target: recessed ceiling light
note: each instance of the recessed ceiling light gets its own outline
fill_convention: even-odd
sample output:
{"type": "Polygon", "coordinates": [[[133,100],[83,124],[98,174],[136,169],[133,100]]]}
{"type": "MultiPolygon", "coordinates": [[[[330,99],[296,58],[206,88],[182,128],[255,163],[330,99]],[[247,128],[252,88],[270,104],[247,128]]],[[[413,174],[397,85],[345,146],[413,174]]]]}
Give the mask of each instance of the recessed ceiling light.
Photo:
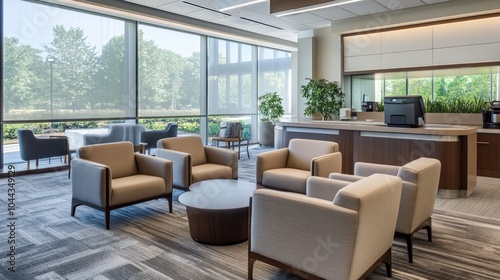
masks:
{"type": "Polygon", "coordinates": [[[234,9],[246,6],[251,5],[258,3],[268,1],[266,0],[257,0],[253,1],[245,3],[232,6],[231,6],[224,8],[218,10],[222,12],[224,11],[231,10],[229,9],[234,9]]]}
{"type": "Polygon", "coordinates": [[[305,8],[298,9],[290,12],[280,13],[282,14],[276,14],[277,17],[279,17],[291,15],[299,13],[307,12],[322,9],[337,6],[347,4],[362,1],[364,0],[351,0],[349,1],[342,2],[340,3],[328,4],[316,6],[309,8],[305,7],[305,8]]]}

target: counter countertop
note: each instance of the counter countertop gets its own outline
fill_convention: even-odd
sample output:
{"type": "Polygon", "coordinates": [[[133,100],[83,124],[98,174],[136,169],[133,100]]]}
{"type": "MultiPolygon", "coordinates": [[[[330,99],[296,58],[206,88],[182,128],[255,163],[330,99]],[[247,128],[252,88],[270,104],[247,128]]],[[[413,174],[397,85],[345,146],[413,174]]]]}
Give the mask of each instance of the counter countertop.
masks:
{"type": "Polygon", "coordinates": [[[500,134],[500,129],[496,129],[492,128],[489,129],[485,128],[478,128],[477,131],[479,133],[497,134],[500,134]]]}
{"type": "Polygon", "coordinates": [[[477,132],[488,133],[500,133],[500,130],[495,130],[495,132],[490,132],[491,129],[479,129],[475,126],[440,124],[428,124],[422,127],[414,128],[388,127],[382,122],[356,121],[305,121],[303,122],[281,122],[277,123],[278,126],[289,127],[299,127],[308,128],[329,129],[350,130],[363,131],[396,133],[416,134],[437,135],[458,135],[456,136],[473,134],[477,132]]]}

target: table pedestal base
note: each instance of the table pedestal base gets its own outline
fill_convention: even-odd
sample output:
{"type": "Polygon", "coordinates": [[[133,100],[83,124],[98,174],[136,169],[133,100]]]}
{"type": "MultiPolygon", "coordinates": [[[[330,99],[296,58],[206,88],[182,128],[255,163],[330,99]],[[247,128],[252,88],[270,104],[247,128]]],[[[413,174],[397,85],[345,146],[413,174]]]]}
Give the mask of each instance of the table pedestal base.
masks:
{"type": "Polygon", "coordinates": [[[198,242],[211,245],[229,245],[239,243],[248,240],[248,207],[233,209],[202,209],[191,207],[186,207],[187,211],[191,237],[198,242]]]}

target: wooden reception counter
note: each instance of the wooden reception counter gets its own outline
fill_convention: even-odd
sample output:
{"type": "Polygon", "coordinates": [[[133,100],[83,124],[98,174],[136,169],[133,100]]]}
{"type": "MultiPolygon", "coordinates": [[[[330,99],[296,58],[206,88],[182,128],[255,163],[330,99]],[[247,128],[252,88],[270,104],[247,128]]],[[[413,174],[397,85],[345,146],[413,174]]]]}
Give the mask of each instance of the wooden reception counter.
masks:
{"type": "Polygon", "coordinates": [[[429,157],[439,159],[442,164],[441,175],[438,196],[445,198],[468,197],[473,193],[477,178],[476,162],[477,158],[476,151],[477,147],[477,127],[473,126],[449,125],[429,125],[417,128],[404,128],[388,127],[382,123],[374,122],[342,121],[312,121],[308,122],[281,122],[275,125],[277,147],[287,147],[290,139],[295,138],[301,138],[333,141],[338,143],[343,159],[342,173],[353,174],[354,163],[359,161],[375,163],[396,165],[400,166],[420,157],[429,157]]]}

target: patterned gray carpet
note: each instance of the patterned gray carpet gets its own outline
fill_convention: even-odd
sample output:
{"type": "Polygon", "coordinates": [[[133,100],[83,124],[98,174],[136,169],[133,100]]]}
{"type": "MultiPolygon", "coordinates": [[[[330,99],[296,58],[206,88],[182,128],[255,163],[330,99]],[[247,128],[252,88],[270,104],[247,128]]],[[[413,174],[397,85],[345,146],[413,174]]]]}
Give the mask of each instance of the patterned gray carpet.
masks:
{"type": "MultiPolygon", "coordinates": [[[[15,234],[16,272],[8,272],[7,254],[9,250],[8,238],[11,233],[7,226],[7,179],[1,179],[0,209],[3,223],[0,229],[0,244],[1,252],[0,279],[246,279],[247,267],[247,242],[229,246],[210,246],[197,243],[190,238],[185,208],[176,200],[181,191],[176,190],[174,194],[174,212],[169,214],[166,200],[151,201],[113,211],[111,215],[111,230],[105,231],[103,213],[84,206],[79,206],[75,217],[70,216],[71,185],[66,171],[16,177],[16,225],[15,234]]],[[[432,243],[425,241],[425,232],[416,234],[413,265],[407,262],[406,247],[401,240],[395,240],[393,248],[393,279],[500,279],[500,220],[493,218],[437,209],[433,215],[434,234],[432,243]]],[[[255,279],[300,279],[294,276],[257,261],[254,274],[255,279]]],[[[240,163],[240,179],[254,181],[255,154],[265,149],[254,147],[250,161],[242,156],[240,163]]],[[[368,278],[373,279],[385,279],[385,268],[381,267],[368,278]]],[[[497,191],[489,194],[500,200],[500,185],[497,191]]]]}

